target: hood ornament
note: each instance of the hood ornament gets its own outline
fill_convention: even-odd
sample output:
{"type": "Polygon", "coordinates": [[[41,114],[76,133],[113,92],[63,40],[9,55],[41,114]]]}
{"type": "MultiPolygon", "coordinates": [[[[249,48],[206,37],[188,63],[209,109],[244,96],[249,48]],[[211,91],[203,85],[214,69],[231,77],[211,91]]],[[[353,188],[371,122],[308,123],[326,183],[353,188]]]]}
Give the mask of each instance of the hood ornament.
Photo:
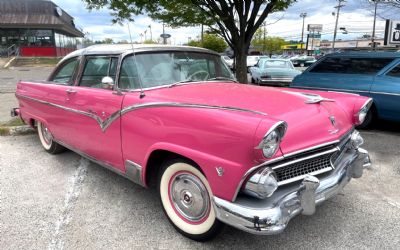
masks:
{"type": "Polygon", "coordinates": [[[325,98],[317,94],[301,92],[285,91],[283,91],[283,92],[299,96],[307,99],[304,102],[307,104],[314,104],[324,102],[334,102],[334,100],[332,99],[325,98]]]}

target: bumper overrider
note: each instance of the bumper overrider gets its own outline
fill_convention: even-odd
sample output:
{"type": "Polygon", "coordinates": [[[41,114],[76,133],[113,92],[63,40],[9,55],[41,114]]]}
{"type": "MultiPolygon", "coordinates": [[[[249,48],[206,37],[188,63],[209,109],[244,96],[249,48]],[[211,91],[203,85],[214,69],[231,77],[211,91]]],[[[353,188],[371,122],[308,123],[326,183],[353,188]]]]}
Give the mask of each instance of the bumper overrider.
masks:
{"type": "Polygon", "coordinates": [[[371,165],[369,155],[367,151],[361,148],[356,149],[352,148],[345,148],[341,154],[340,159],[335,162],[334,170],[318,177],[307,175],[301,182],[294,183],[291,185],[279,187],[271,197],[261,200],[245,196],[238,197],[234,203],[217,197],[213,197],[213,205],[218,219],[227,224],[250,233],[262,235],[268,235],[280,233],[285,229],[291,219],[299,214],[308,215],[314,214],[317,205],[332,197],[342,190],[345,185],[353,178],[360,178],[363,173],[363,169],[371,165]]]}

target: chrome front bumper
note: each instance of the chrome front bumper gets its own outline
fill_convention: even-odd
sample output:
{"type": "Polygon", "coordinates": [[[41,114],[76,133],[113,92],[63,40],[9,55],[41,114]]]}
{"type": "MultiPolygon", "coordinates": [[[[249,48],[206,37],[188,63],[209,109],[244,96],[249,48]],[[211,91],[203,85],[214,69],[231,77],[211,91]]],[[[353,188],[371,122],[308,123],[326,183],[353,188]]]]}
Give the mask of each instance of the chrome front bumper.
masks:
{"type": "Polygon", "coordinates": [[[216,197],[213,198],[213,205],[218,219],[223,222],[244,231],[261,235],[268,235],[280,233],[284,230],[291,219],[299,214],[308,215],[314,214],[316,205],[321,203],[335,195],[353,178],[358,178],[362,176],[364,168],[371,165],[369,155],[366,150],[360,148],[358,149],[347,149],[342,155],[334,170],[319,179],[313,176],[307,176],[300,184],[296,184],[286,187],[281,187],[270,197],[264,200],[259,200],[245,196],[236,198],[238,199],[233,203],[216,197]]]}

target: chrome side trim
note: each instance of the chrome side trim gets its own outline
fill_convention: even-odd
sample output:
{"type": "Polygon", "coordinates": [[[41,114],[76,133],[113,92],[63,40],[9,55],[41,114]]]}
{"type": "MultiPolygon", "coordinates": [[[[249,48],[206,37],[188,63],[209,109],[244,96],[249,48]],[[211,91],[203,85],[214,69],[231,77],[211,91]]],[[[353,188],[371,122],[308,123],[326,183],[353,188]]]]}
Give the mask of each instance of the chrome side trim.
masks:
{"type": "Polygon", "coordinates": [[[142,171],[142,167],[138,164],[128,160],[125,163],[126,168],[126,172],[125,173],[122,171],[105,162],[99,160],[65,143],[61,141],[57,140],[54,139],[54,141],[66,148],[95,163],[121,176],[130,180],[135,183],[145,187],[145,185],[142,179],[141,175],[142,171]],[[137,172],[134,172],[138,169],[140,169],[139,177],[137,176],[137,172]]]}
{"type": "Polygon", "coordinates": [[[104,120],[100,117],[92,113],[75,109],[70,108],[57,104],[26,96],[18,94],[15,96],[22,98],[34,101],[46,105],[62,109],[71,112],[86,116],[96,120],[100,127],[103,132],[117,119],[123,115],[127,113],[135,110],[147,108],[168,107],[194,108],[215,109],[242,112],[246,112],[261,115],[268,115],[262,112],[251,110],[233,107],[221,106],[205,105],[199,104],[181,103],[171,102],[158,102],[139,104],[128,106],[111,114],[108,118],[104,120]]]}
{"type": "Polygon", "coordinates": [[[302,86],[297,86],[293,85],[295,86],[291,86],[291,88],[303,89],[320,90],[331,91],[348,92],[355,92],[366,93],[370,93],[370,91],[358,90],[341,89],[331,88],[316,87],[302,86]]]}
{"type": "Polygon", "coordinates": [[[133,182],[142,186],[145,187],[145,185],[142,176],[142,166],[132,161],[128,160],[126,160],[125,163],[126,170],[125,174],[127,178],[133,181],[133,182]]]}
{"type": "Polygon", "coordinates": [[[356,90],[343,89],[329,88],[316,87],[300,86],[291,86],[291,88],[306,89],[319,90],[323,90],[333,92],[333,91],[344,92],[348,92],[346,93],[352,94],[352,92],[366,93],[377,94],[387,95],[400,96],[400,93],[394,93],[384,92],[374,91],[356,90]]]}
{"type": "Polygon", "coordinates": [[[247,112],[256,114],[261,115],[267,115],[266,113],[257,111],[239,108],[233,107],[208,105],[198,104],[182,103],[170,102],[154,102],[152,103],[148,103],[129,106],[121,110],[121,115],[134,110],[145,108],[166,107],[173,107],[194,108],[215,109],[227,110],[232,111],[247,112]]]}
{"type": "Polygon", "coordinates": [[[376,94],[389,95],[396,96],[400,96],[400,93],[394,93],[382,92],[378,92],[373,91],[369,92],[372,94],[376,94]]]}

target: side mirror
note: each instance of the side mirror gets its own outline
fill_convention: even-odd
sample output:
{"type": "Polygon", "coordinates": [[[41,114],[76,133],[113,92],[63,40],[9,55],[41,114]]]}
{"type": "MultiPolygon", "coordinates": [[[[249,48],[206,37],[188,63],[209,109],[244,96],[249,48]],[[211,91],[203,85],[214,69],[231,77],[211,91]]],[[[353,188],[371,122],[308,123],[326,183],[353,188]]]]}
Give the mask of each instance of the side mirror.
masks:
{"type": "Polygon", "coordinates": [[[108,76],[104,77],[103,77],[101,82],[103,86],[104,89],[113,89],[114,83],[114,82],[113,78],[112,78],[108,76]]]}

